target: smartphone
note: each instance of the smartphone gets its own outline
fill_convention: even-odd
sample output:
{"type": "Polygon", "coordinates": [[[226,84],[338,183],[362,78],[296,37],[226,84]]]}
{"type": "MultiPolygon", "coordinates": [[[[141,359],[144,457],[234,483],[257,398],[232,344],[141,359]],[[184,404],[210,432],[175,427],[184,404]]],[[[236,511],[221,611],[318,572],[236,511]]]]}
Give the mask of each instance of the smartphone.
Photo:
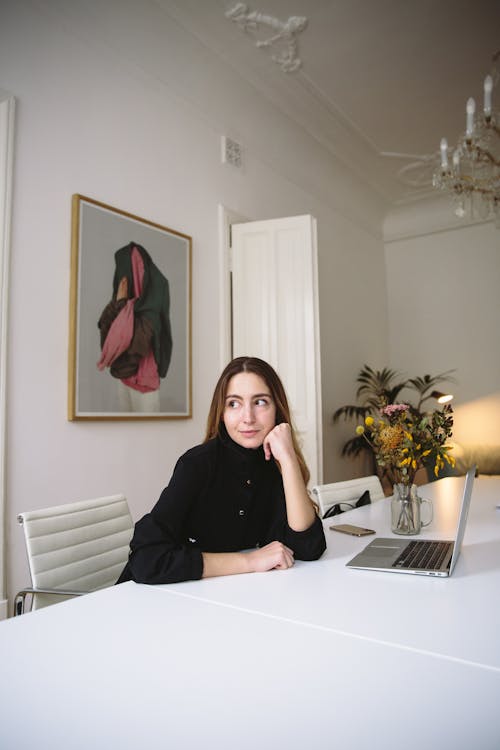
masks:
{"type": "Polygon", "coordinates": [[[335,525],[328,527],[332,530],[351,535],[360,537],[368,535],[375,534],[374,530],[369,529],[348,524],[341,524],[339,525],[335,525]]]}

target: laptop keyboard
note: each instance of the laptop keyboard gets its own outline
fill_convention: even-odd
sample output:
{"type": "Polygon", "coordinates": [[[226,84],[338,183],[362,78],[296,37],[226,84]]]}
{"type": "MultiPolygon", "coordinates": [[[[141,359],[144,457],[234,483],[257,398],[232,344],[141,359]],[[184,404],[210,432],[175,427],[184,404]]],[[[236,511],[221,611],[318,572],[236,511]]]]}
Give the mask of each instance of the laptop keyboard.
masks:
{"type": "Polygon", "coordinates": [[[411,541],[392,565],[393,568],[436,570],[440,568],[445,557],[452,544],[451,542],[411,541]]]}

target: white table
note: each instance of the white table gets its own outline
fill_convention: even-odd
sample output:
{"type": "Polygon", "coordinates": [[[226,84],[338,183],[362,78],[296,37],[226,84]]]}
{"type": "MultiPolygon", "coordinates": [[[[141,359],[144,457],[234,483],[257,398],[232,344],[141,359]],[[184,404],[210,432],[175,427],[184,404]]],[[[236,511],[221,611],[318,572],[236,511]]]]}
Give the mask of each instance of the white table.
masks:
{"type": "Polygon", "coordinates": [[[500,672],[335,633],[170,593],[128,583],[1,623],[0,634],[1,685],[0,692],[0,746],[5,750],[127,750],[147,748],[231,750],[329,748],[345,750],[373,747],[416,749],[427,738],[431,747],[497,749],[500,745],[500,728],[497,718],[500,672]]]}
{"type": "MultiPolygon", "coordinates": [[[[324,523],[328,547],[322,558],[314,563],[297,561],[292,569],[249,576],[235,576],[160,587],[162,591],[173,590],[176,594],[197,597],[210,601],[333,631],[447,657],[476,664],[500,669],[500,509],[500,478],[479,477],[475,480],[471,506],[461,555],[451,578],[437,578],[348,569],[344,565],[374,537],[357,538],[330,531],[329,526],[336,523],[350,523],[374,529],[381,536],[393,536],[390,531],[390,500],[386,499],[343,514],[324,523]]],[[[434,520],[419,537],[454,539],[464,480],[460,478],[447,478],[421,488],[420,494],[434,500],[434,520]]]]}
{"type": "MultiPolygon", "coordinates": [[[[498,634],[486,621],[498,610],[499,522],[492,498],[500,484],[477,484],[462,558],[450,580],[346,570],[345,563],[365,541],[328,532],[329,548],[323,559],[315,563],[297,563],[293,570],[158,587],[141,586],[130,582],[0,623],[0,747],[4,750],[83,750],[155,748],[224,750],[228,748],[301,750],[316,747],[360,750],[370,747],[417,749],[425,739],[430,747],[483,750],[500,748],[500,723],[497,716],[500,681],[498,634]],[[424,609],[433,615],[433,630],[424,624],[424,609]],[[482,615],[473,611],[472,604],[480,606],[482,615]],[[441,631],[448,630],[452,645],[441,631]],[[482,620],[482,628],[471,631],[482,620]]],[[[351,520],[387,530],[388,504],[384,501],[350,515],[351,520]]],[[[429,534],[453,522],[454,512],[443,505],[429,534]]],[[[453,481],[431,487],[449,505],[453,481]]]]}

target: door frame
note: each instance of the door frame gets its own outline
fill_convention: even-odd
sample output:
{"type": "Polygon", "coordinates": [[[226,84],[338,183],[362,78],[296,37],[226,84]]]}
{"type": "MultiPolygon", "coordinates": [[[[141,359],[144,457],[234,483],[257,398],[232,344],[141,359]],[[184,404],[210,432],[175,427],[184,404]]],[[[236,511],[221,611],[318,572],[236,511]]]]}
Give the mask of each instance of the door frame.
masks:
{"type": "Polygon", "coordinates": [[[6,479],[6,416],[7,402],[6,385],[7,363],[8,301],[9,281],[13,170],[14,148],[14,127],[15,101],[14,97],[0,90],[0,620],[7,618],[5,555],[6,479]]]}
{"type": "Polygon", "coordinates": [[[220,328],[219,332],[220,350],[220,372],[232,358],[232,321],[231,308],[232,304],[231,285],[231,225],[235,223],[242,223],[254,220],[240,214],[222,204],[218,204],[219,248],[219,266],[220,272],[219,285],[220,289],[219,302],[219,314],[220,328]]]}

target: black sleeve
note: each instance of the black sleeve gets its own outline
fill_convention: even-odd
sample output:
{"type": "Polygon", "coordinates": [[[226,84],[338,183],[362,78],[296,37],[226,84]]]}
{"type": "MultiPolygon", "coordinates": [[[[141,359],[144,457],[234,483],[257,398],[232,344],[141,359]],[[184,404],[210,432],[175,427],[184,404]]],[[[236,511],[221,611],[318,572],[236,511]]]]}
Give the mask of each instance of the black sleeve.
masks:
{"type": "Polygon", "coordinates": [[[315,520],[309,528],[303,531],[295,531],[285,524],[284,538],[283,542],[294,551],[294,555],[295,559],[310,561],[318,559],[322,555],[326,548],[326,543],[323,526],[320,518],[316,516],[315,520]]]}
{"type": "Polygon", "coordinates": [[[184,526],[186,518],[203,489],[209,474],[209,461],[191,461],[184,456],[178,461],[169,484],[163,491],[155,507],[136,524],[134,533],[130,546],[131,550],[127,568],[127,576],[138,583],[158,584],[171,583],[202,578],[203,560],[201,550],[190,545],[184,534],[184,526]]]}

